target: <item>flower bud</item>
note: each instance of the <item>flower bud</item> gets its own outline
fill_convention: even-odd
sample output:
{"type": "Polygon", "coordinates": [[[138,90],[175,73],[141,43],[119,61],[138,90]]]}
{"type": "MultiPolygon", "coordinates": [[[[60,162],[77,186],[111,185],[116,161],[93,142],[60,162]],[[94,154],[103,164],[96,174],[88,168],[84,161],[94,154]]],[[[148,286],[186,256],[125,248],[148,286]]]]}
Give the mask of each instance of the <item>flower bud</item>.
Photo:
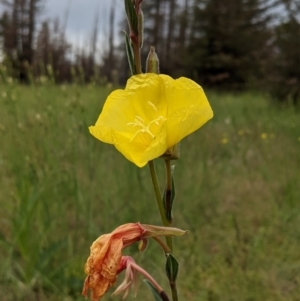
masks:
{"type": "Polygon", "coordinates": [[[151,46],[150,45],[150,50],[147,58],[146,67],[146,72],[148,73],[152,73],[159,74],[159,60],[157,55],[155,51],[155,47],[151,46]]]}
{"type": "Polygon", "coordinates": [[[177,282],[176,281],[178,273],[179,267],[178,261],[176,259],[172,254],[168,254],[167,256],[166,267],[165,266],[167,276],[170,282],[171,283],[177,282]]]}

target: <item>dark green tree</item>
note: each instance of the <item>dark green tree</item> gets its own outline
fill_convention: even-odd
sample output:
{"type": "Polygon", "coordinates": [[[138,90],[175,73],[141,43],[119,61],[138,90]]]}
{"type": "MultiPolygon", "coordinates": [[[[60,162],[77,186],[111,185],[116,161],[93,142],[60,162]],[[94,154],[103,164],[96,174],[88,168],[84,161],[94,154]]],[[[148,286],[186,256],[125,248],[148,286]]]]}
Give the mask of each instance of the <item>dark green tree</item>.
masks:
{"type": "Polygon", "coordinates": [[[275,34],[274,45],[275,51],[270,61],[269,73],[273,75],[268,78],[269,90],[273,98],[281,102],[290,102],[296,106],[300,103],[300,22],[296,14],[289,14],[288,19],[277,26],[275,30],[275,34]]]}
{"type": "Polygon", "coordinates": [[[145,59],[149,51],[150,46],[154,46],[158,55],[160,59],[160,66],[161,72],[168,73],[172,73],[173,65],[175,42],[175,38],[177,34],[178,30],[177,14],[178,6],[178,0],[162,0],[158,1],[143,1],[142,8],[145,13],[144,42],[145,47],[144,48],[143,58],[145,59]]]}
{"type": "Polygon", "coordinates": [[[36,29],[36,25],[37,17],[43,0],[0,0],[0,1],[5,7],[4,21],[2,26],[3,46],[3,51],[14,63],[14,64],[19,71],[19,76],[20,80],[25,81],[27,80],[27,67],[33,63],[34,55],[34,40],[36,29]]]}
{"type": "Polygon", "coordinates": [[[230,89],[242,89],[246,87],[249,82],[263,77],[265,62],[268,56],[271,36],[271,31],[268,26],[271,19],[270,10],[276,4],[271,1],[263,0],[195,0],[193,9],[194,13],[191,32],[191,42],[189,48],[189,74],[199,79],[204,85],[230,89]]]}

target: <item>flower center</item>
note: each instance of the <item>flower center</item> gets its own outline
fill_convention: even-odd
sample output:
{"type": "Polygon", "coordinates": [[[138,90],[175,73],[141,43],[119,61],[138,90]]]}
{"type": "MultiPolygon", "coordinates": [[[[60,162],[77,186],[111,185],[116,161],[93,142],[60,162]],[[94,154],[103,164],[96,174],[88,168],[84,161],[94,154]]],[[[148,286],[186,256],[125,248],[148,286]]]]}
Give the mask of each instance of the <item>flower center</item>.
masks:
{"type": "MultiPolygon", "coordinates": [[[[127,124],[128,125],[135,127],[139,127],[141,129],[138,129],[130,141],[131,142],[135,139],[138,134],[143,133],[147,133],[152,139],[155,138],[155,135],[151,132],[150,127],[154,124],[158,126],[164,121],[167,119],[162,116],[160,116],[156,118],[147,124],[146,124],[144,119],[141,117],[137,115],[136,114],[134,121],[127,124]]],[[[152,102],[148,101],[148,105],[152,108],[157,112],[158,111],[156,107],[152,102]]]]}

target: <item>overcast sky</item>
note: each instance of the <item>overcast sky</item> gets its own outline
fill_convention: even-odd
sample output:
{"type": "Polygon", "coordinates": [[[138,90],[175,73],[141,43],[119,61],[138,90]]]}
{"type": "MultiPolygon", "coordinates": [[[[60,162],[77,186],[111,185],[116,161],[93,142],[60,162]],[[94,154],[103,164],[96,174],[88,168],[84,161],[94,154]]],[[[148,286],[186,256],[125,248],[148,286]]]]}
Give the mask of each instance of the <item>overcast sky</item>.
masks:
{"type": "Polygon", "coordinates": [[[120,20],[120,18],[124,12],[124,4],[123,0],[45,0],[45,5],[42,14],[42,19],[47,18],[59,17],[61,21],[65,20],[66,13],[69,9],[69,14],[67,22],[67,34],[70,41],[74,44],[84,47],[91,35],[92,30],[96,14],[99,14],[99,22],[98,26],[100,34],[108,31],[107,23],[108,25],[109,12],[111,5],[117,5],[116,14],[116,20],[120,20]]]}
{"type": "MultiPolygon", "coordinates": [[[[103,33],[107,32],[108,27],[107,27],[109,15],[109,11],[112,4],[116,6],[116,23],[124,13],[124,0],[44,0],[44,4],[39,18],[39,22],[45,19],[51,19],[58,17],[63,24],[67,12],[69,9],[69,14],[67,24],[67,35],[69,40],[72,44],[79,45],[82,47],[89,41],[94,23],[95,15],[99,12],[99,33],[103,33]]],[[[0,14],[4,8],[0,6],[0,14]]]]}

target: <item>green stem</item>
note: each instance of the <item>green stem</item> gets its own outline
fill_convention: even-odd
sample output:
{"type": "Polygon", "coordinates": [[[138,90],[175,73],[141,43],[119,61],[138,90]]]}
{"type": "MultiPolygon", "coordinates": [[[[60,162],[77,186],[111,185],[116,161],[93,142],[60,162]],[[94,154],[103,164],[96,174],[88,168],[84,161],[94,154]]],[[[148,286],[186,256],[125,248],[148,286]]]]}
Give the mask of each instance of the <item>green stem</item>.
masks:
{"type": "Polygon", "coordinates": [[[138,38],[137,40],[133,45],[133,52],[134,56],[135,68],[136,74],[141,74],[142,72],[141,68],[141,64],[140,49],[138,43],[138,38]]]}
{"type": "MultiPolygon", "coordinates": [[[[143,33],[138,32],[137,35],[134,36],[134,39],[132,39],[133,45],[132,44],[134,57],[135,66],[135,70],[136,74],[140,74],[142,73],[141,62],[141,58],[139,40],[139,36],[143,33]]],[[[135,9],[137,17],[139,16],[141,2],[140,0],[135,2],[135,9]]]]}
{"type": "Polygon", "coordinates": [[[167,244],[166,245],[165,241],[163,241],[160,237],[156,236],[157,237],[152,237],[152,239],[153,239],[161,246],[165,253],[166,254],[171,253],[171,251],[167,244]]]}
{"type": "Polygon", "coordinates": [[[172,294],[172,300],[174,301],[178,301],[179,299],[178,300],[177,287],[176,282],[172,282],[174,283],[170,283],[170,286],[172,294]]]}
{"type": "MultiPolygon", "coordinates": [[[[171,209],[172,187],[172,175],[171,160],[167,159],[165,159],[166,176],[166,180],[165,197],[165,206],[166,212],[169,213],[170,213],[171,209]]],[[[169,223],[170,227],[172,225],[172,221],[171,217],[168,217],[168,213],[167,216],[169,223]]]]}
{"type": "Polygon", "coordinates": [[[165,160],[166,172],[166,178],[167,182],[166,185],[167,190],[171,190],[172,188],[172,179],[171,164],[171,160],[165,159],[164,162],[165,160]]]}
{"type": "MultiPolygon", "coordinates": [[[[149,160],[149,165],[152,182],[155,194],[156,200],[159,210],[162,222],[164,226],[170,226],[170,225],[166,217],[165,210],[162,197],[161,198],[161,194],[158,181],[156,172],[154,162],[152,159],[150,162],[149,160]]],[[[173,250],[173,248],[172,237],[166,237],[166,240],[167,244],[171,251],[173,250]]]]}
{"type": "Polygon", "coordinates": [[[150,162],[149,160],[149,165],[152,182],[155,194],[156,199],[160,214],[162,222],[164,226],[168,226],[169,224],[165,214],[165,211],[162,198],[157,177],[156,171],[155,169],[155,165],[153,160],[151,160],[150,162]]]}
{"type": "MultiPolygon", "coordinates": [[[[170,197],[171,197],[172,185],[172,173],[171,160],[167,159],[165,159],[166,177],[166,198],[165,200],[166,204],[166,208],[171,202],[171,200],[167,198],[170,197]]],[[[172,294],[172,300],[174,301],[178,301],[178,299],[177,286],[175,280],[174,282],[169,282],[172,294]]],[[[170,227],[172,224],[172,220],[171,220],[168,223],[170,227]]],[[[169,208],[166,209],[169,210],[169,208]]],[[[173,246],[173,241],[172,244],[173,246]]]]}
{"type": "MultiPolygon", "coordinates": [[[[166,216],[165,209],[161,195],[155,167],[153,159],[152,161],[149,161],[149,165],[151,177],[155,194],[157,203],[162,221],[163,225],[165,226],[169,226],[171,225],[166,216]]],[[[167,184],[167,190],[172,184],[172,180],[171,165],[170,160],[165,160],[166,164],[167,184]]],[[[177,288],[176,282],[170,282],[169,284],[171,289],[172,295],[172,300],[175,301],[179,301],[178,297],[177,288]]],[[[166,241],[169,248],[172,253],[173,250],[173,242],[172,237],[166,237],[166,241]]]]}

